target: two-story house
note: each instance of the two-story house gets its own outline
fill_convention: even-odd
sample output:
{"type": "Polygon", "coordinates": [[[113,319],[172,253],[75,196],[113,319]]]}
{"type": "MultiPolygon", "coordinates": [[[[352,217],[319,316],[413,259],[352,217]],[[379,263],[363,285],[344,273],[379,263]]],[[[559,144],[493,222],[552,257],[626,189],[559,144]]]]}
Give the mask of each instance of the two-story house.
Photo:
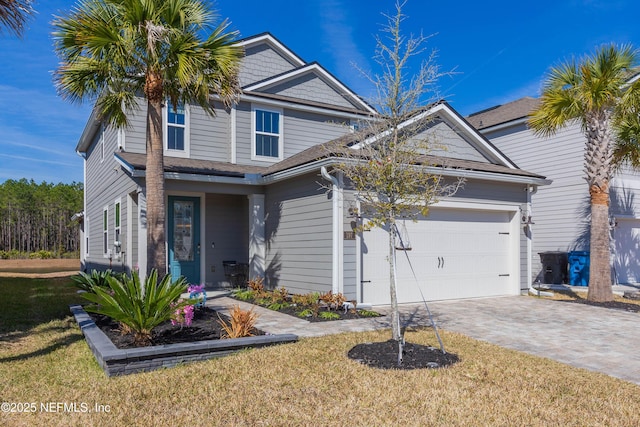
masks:
{"type": "MultiPolygon", "coordinates": [[[[229,286],[230,277],[225,276],[224,261],[248,264],[249,277],[263,276],[270,287],[281,286],[294,293],[340,291],[349,299],[376,304],[389,303],[386,233],[380,229],[355,234],[354,227],[363,219],[354,212],[364,212],[356,194],[343,179],[323,173],[341,160],[326,148],[328,142],[352,143],[352,125],[375,116],[376,111],[319,64],[307,63],[267,32],[237,42],[246,49],[239,76],[243,92],[238,103],[228,110],[212,99],[217,114],[211,118],[195,105],[167,106],[164,115],[167,228],[167,261],[171,275],[183,275],[192,283],[204,283],[211,288],[229,286]]],[[[411,259],[417,280],[404,260],[399,258],[400,302],[441,299],[516,294],[529,285],[531,240],[521,220],[521,212],[530,210],[530,197],[537,187],[548,183],[543,177],[518,168],[443,101],[422,114],[434,120],[425,132],[437,132],[447,149],[438,154],[449,158],[441,173],[454,177],[465,177],[464,188],[432,208],[429,217],[405,224],[411,236],[412,251],[406,252],[411,259]]],[[[120,131],[104,125],[92,115],[76,148],[85,161],[84,243],[81,256],[85,268],[146,269],[145,172],[145,105],[141,100],[139,112],[131,112],[132,126],[120,131]]]]}
{"type": "MultiPolygon", "coordinates": [[[[569,124],[552,137],[544,138],[536,136],[527,124],[528,116],[539,104],[539,99],[527,97],[470,115],[467,120],[494,144],[521,167],[538,172],[554,180],[552,185],[542,188],[533,196],[534,208],[532,215],[533,248],[532,261],[534,266],[532,279],[545,283],[545,273],[538,253],[575,251],[588,252],[590,243],[589,230],[590,203],[588,190],[584,175],[584,152],[586,139],[579,123],[569,124]]],[[[640,199],[635,198],[640,192],[640,174],[624,167],[613,178],[610,189],[610,220],[612,240],[612,271],[614,284],[627,284],[640,282],[640,219],[640,199]]],[[[578,284],[587,283],[584,279],[574,283],[578,284]]]]}

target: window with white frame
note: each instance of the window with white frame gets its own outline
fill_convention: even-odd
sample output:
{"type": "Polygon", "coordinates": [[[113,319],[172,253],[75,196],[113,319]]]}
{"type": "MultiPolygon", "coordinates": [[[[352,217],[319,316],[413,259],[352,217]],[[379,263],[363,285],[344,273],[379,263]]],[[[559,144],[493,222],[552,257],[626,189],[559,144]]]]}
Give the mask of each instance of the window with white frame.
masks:
{"type": "Polygon", "coordinates": [[[116,200],[114,208],[114,243],[116,255],[121,253],[121,200],[116,200]]]}
{"type": "Polygon", "coordinates": [[[260,158],[272,160],[277,160],[282,159],[283,148],[282,133],[282,111],[271,108],[267,109],[259,107],[253,107],[253,123],[254,127],[252,148],[252,153],[254,158],[260,158]]]}
{"type": "Polygon", "coordinates": [[[108,256],[109,251],[108,242],[108,207],[105,206],[103,209],[103,254],[105,257],[108,256]]]}
{"type": "Polygon", "coordinates": [[[164,131],[164,150],[166,155],[180,157],[189,157],[189,109],[187,105],[181,103],[175,106],[168,100],[164,110],[165,133],[164,131]]]}

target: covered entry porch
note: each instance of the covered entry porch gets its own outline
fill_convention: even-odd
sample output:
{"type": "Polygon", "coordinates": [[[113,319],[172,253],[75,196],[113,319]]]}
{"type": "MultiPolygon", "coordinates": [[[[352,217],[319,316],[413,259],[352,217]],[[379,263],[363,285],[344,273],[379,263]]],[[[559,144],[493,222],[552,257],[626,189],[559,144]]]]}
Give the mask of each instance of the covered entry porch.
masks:
{"type": "Polygon", "coordinates": [[[241,285],[250,277],[260,276],[264,274],[264,196],[260,194],[238,194],[175,192],[167,191],[167,251],[169,272],[175,276],[185,276],[190,283],[204,283],[209,288],[227,288],[241,285]]]}

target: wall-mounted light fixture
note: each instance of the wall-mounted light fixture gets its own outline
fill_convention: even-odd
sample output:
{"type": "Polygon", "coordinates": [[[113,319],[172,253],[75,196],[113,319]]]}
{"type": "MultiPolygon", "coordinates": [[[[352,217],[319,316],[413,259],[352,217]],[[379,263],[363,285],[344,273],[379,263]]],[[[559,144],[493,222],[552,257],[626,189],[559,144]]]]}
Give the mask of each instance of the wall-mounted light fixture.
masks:
{"type": "Polygon", "coordinates": [[[524,225],[532,225],[536,223],[534,222],[533,221],[530,212],[526,211],[522,211],[521,214],[521,223],[524,225]]]}

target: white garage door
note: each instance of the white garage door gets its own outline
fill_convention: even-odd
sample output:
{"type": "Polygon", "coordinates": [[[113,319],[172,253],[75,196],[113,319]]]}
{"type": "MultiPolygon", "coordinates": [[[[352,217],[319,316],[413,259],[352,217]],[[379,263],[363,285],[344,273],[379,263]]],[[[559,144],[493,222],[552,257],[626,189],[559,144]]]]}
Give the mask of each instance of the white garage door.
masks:
{"type": "MultiPolygon", "coordinates": [[[[424,298],[428,301],[514,294],[519,292],[513,257],[517,257],[517,250],[513,253],[515,235],[510,231],[510,212],[439,208],[432,208],[427,219],[422,218],[417,222],[408,221],[404,223],[409,236],[412,250],[408,251],[397,251],[398,302],[402,303],[419,302],[424,298]],[[417,281],[409,265],[409,260],[413,268],[417,281]]],[[[362,301],[374,304],[390,304],[389,285],[388,236],[385,230],[375,228],[362,234],[362,301]]]]}
{"type": "Polygon", "coordinates": [[[640,282],[640,220],[636,219],[618,219],[618,223],[614,231],[615,248],[614,261],[614,265],[617,283],[626,284],[634,284],[640,282]]]}

